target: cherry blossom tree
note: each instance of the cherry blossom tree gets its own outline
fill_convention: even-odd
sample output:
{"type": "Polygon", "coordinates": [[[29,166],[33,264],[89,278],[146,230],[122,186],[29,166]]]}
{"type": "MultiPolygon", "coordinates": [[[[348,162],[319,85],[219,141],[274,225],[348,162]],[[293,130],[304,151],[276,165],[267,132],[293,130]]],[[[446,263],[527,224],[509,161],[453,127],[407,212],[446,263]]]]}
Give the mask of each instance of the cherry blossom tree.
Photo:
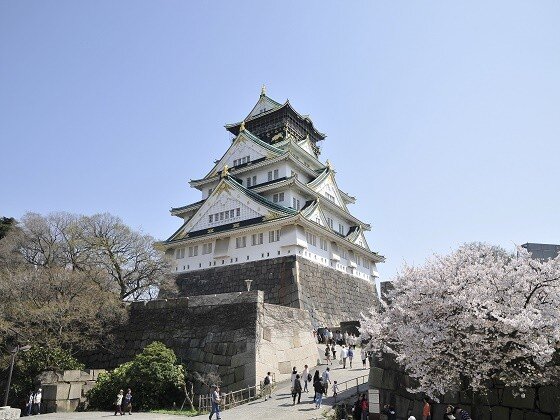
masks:
{"type": "Polygon", "coordinates": [[[560,257],[545,261],[534,260],[524,248],[519,247],[516,254],[509,254],[500,248],[478,243],[463,245],[449,256],[433,256],[423,267],[405,266],[394,282],[394,287],[387,296],[390,305],[385,304],[381,310],[372,309],[362,324],[362,338],[370,339],[369,348],[377,353],[393,353],[396,360],[419,384],[413,391],[422,391],[435,398],[445,392],[468,388],[479,394],[484,393],[491,381],[498,381],[506,385],[521,388],[532,385],[550,383],[560,373],[560,364],[556,359],[560,338],[560,257]]]}

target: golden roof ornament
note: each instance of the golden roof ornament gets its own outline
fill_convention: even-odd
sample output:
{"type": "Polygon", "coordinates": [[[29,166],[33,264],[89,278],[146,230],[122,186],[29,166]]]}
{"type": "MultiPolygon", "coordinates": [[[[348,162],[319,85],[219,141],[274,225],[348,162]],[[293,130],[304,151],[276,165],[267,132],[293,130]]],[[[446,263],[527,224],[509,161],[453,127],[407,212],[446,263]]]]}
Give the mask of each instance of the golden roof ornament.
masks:
{"type": "Polygon", "coordinates": [[[261,88],[261,96],[265,96],[266,94],[266,86],[263,84],[261,88]]]}
{"type": "Polygon", "coordinates": [[[222,178],[223,178],[229,175],[229,168],[227,164],[225,165],[224,166],[221,174],[222,178]]]}
{"type": "Polygon", "coordinates": [[[331,166],[331,164],[328,158],[326,161],[326,165],[328,169],[329,169],[333,168],[331,166]]]}
{"type": "Polygon", "coordinates": [[[245,122],[244,119],[241,123],[239,130],[241,133],[241,131],[245,131],[246,127],[245,129],[245,122]]]}

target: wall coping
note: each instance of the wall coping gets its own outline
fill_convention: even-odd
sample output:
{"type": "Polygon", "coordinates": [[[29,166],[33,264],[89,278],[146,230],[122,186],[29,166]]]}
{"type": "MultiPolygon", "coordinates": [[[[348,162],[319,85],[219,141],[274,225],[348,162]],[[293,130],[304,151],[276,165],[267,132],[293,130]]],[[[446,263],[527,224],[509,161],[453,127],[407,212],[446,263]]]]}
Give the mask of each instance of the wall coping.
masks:
{"type": "Polygon", "coordinates": [[[205,295],[197,295],[188,297],[184,297],[150,300],[152,301],[132,302],[130,306],[132,310],[169,309],[180,307],[198,307],[224,305],[230,305],[242,303],[264,303],[264,292],[259,290],[250,291],[205,295]]]}

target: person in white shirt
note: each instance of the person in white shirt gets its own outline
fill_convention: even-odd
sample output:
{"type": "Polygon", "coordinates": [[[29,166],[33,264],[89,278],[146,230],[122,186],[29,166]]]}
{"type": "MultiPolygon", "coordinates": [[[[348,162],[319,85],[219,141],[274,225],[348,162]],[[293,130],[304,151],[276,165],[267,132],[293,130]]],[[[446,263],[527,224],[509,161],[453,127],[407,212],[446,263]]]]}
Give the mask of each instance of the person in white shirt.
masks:
{"type": "Polygon", "coordinates": [[[36,414],[40,414],[41,410],[42,390],[40,387],[34,395],[33,400],[33,412],[36,414]]]}
{"type": "Polygon", "coordinates": [[[367,352],[365,349],[365,348],[362,347],[361,352],[361,357],[364,369],[366,368],[367,352]]]}
{"type": "Polygon", "coordinates": [[[330,377],[330,369],[328,366],[325,371],[324,371],[322,375],[322,379],[324,391],[324,395],[327,395],[328,387],[328,386],[331,382],[330,377]]]}
{"type": "Polygon", "coordinates": [[[341,352],[341,356],[343,363],[343,369],[347,368],[346,367],[346,362],[348,355],[348,349],[343,344],[341,352]]]}
{"type": "Polygon", "coordinates": [[[308,392],[309,373],[309,370],[308,365],[305,365],[303,370],[302,375],[304,382],[304,392],[308,392]]]}

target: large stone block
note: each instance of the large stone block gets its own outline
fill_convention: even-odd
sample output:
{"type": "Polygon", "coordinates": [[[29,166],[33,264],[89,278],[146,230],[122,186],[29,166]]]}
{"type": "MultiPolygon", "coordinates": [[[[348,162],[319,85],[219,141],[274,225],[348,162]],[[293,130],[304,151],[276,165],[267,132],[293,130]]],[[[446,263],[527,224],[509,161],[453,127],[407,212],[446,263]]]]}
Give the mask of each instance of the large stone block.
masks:
{"type": "Polygon", "coordinates": [[[511,412],[510,416],[510,420],[524,420],[524,413],[522,410],[516,409],[512,409],[511,412]]]}
{"type": "Polygon", "coordinates": [[[47,384],[42,387],[42,396],[44,400],[60,400],[67,399],[69,395],[70,389],[70,384],[66,383],[59,383],[57,384],[47,384]]]}
{"type": "Polygon", "coordinates": [[[21,414],[21,409],[17,408],[12,408],[9,406],[4,406],[0,407],[0,420],[8,420],[19,419],[21,414]]]}
{"type": "Polygon", "coordinates": [[[68,399],[79,399],[82,397],[82,393],[83,383],[71,383],[70,386],[69,395],[68,399]]]}
{"type": "Polygon", "coordinates": [[[504,390],[502,402],[504,406],[515,408],[528,409],[533,409],[535,405],[535,389],[531,388],[524,390],[523,395],[518,395],[517,396],[518,392],[510,388],[505,388],[504,390]]]}
{"type": "Polygon", "coordinates": [[[78,399],[66,399],[64,400],[57,400],[56,403],[56,412],[72,412],[77,411],[80,405],[80,400],[78,399]]]}
{"type": "Polygon", "coordinates": [[[375,367],[371,367],[370,369],[369,378],[369,384],[370,388],[380,389],[383,388],[383,380],[384,370],[380,368],[375,367]]]}
{"type": "Polygon", "coordinates": [[[511,408],[507,407],[496,406],[492,408],[492,420],[509,420],[510,418],[510,409],[511,408]]]}
{"type": "Polygon", "coordinates": [[[546,386],[541,386],[538,391],[538,405],[540,410],[546,413],[558,414],[560,411],[560,387],[546,386]]]}
{"type": "Polygon", "coordinates": [[[65,381],[69,382],[80,381],[81,377],[81,371],[79,370],[65,370],[64,372],[63,370],[62,380],[65,381]]]}

